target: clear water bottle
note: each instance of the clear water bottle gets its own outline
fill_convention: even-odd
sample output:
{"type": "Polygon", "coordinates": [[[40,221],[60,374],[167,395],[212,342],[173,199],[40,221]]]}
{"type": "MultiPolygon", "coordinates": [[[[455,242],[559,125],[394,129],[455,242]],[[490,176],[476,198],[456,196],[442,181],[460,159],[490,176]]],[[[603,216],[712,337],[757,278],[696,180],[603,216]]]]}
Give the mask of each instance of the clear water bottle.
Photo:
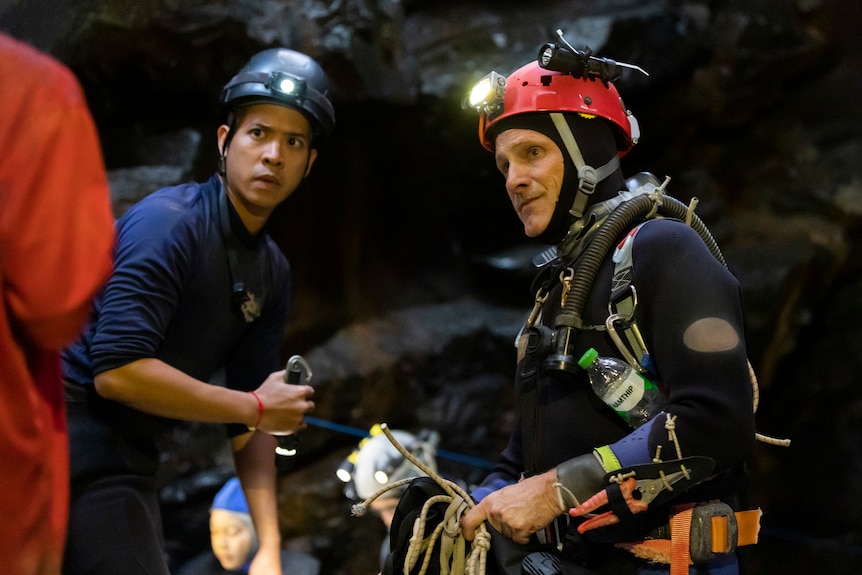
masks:
{"type": "Polygon", "coordinates": [[[593,390],[604,402],[618,413],[631,427],[636,428],[644,424],[663,409],[665,404],[664,396],[654,383],[640,374],[624,361],[610,357],[600,357],[594,348],[589,348],[577,363],[587,371],[593,390]]]}

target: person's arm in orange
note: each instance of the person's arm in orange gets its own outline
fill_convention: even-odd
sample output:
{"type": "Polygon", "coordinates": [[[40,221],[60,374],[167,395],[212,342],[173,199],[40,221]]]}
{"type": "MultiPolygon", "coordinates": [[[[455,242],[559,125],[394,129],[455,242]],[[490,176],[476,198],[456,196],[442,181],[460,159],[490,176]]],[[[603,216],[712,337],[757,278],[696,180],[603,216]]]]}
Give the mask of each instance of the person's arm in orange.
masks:
{"type": "MultiPolygon", "coordinates": [[[[100,144],[94,123],[78,81],[68,69],[47,58],[31,56],[33,74],[12,74],[16,81],[3,82],[5,109],[19,111],[2,120],[7,124],[0,132],[0,190],[0,227],[6,300],[13,317],[26,336],[41,349],[58,350],[76,337],[86,319],[92,297],[110,274],[114,234],[109,189],[100,144]],[[51,89],[34,89],[34,84],[51,81],[51,89]],[[17,189],[23,193],[6,193],[17,189]]],[[[1,41],[24,54],[23,44],[5,36],[1,41]]]]}

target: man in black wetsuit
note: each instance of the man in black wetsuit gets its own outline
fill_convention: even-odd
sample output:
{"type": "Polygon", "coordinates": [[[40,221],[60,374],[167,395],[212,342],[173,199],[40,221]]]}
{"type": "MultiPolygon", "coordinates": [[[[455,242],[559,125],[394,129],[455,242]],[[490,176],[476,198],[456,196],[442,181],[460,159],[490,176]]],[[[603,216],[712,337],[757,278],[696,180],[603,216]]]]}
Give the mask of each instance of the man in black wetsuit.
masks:
{"type": "Polygon", "coordinates": [[[702,236],[683,221],[640,213],[627,225],[611,231],[601,225],[615,219],[609,213],[625,200],[664,192],[655,178],[640,174],[629,192],[618,161],[636,143],[639,129],[612,84],[619,67],[570,49],[566,65],[551,70],[553,60],[529,63],[506,78],[489,75],[490,97],[475,89],[470,103],[480,114],[480,137],[506,181],[506,191],[527,235],[554,247],[544,253],[534,287],[536,305],[519,340],[516,378],[521,419],[495,469],[472,495],[478,503],[462,519],[463,534],[471,541],[483,520],[493,528],[491,547],[500,573],[520,575],[523,561],[527,573],[675,574],[690,573],[736,574],[740,570],[735,545],[753,544],[760,514],[747,500],[745,461],[752,455],[755,438],[752,386],[748,367],[739,285],[702,236]],[[635,430],[595,395],[578,360],[591,347],[602,355],[622,358],[660,387],[666,399],[665,410],[635,430]],[[672,516],[674,525],[738,526],[739,537],[700,527],[671,540],[668,526],[672,516]],[[611,293],[616,303],[629,302],[609,324],[611,293]],[[595,276],[584,292],[572,286],[588,273],[595,276]],[[594,250],[598,237],[618,252],[594,250]],[[585,523],[586,510],[603,515],[585,523]],[[582,309],[571,309],[575,297],[582,298],[582,309]],[[600,502],[581,505],[598,493],[600,502]],[[616,346],[613,333],[624,343],[616,346]]]}
{"type": "Polygon", "coordinates": [[[326,76],[317,63],[305,55],[288,49],[269,49],[254,56],[224,88],[221,99],[228,116],[218,130],[219,172],[203,183],[186,184],[156,191],[132,207],[118,222],[112,276],[95,302],[92,318],[80,340],[63,352],[72,468],[72,500],[64,573],[167,575],[155,478],[158,465],[157,436],[173,419],[227,424],[235,465],[261,545],[250,564],[250,575],[282,575],[276,492],[275,435],[304,428],[303,416],[314,407],[311,386],[285,384],[279,350],[289,307],[291,276],[287,260],[267,233],[266,224],[274,209],[294,192],[313,166],[319,143],[330,134],[335,124],[326,76]]]}

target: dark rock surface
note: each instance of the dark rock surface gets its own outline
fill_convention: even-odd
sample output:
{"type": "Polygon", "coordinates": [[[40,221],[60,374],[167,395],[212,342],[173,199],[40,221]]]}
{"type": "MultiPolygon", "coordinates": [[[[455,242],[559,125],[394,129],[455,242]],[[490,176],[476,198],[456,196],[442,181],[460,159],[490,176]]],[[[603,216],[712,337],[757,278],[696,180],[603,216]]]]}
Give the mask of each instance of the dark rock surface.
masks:
{"type": "MultiPolygon", "coordinates": [[[[755,573],[857,573],[862,565],[862,487],[854,473],[862,469],[862,401],[858,361],[862,354],[862,275],[858,255],[862,209],[862,46],[858,5],[841,0],[618,0],[549,2],[535,6],[510,1],[316,0],[113,0],[6,0],[0,6],[0,27],[57,56],[76,72],[86,91],[103,140],[116,214],[157,187],[207,176],[215,169],[215,130],[221,119],[217,99],[221,86],[255,51],[281,43],[318,58],[331,78],[338,119],[337,131],[302,190],[278,210],[271,230],[296,269],[295,306],[284,340],[284,356],[302,353],[314,367],[320,419],[361,433],[378,420],[406,428],[433,427],[442,431],[441,447],[483,459],[494,458],[512,424],[510,374],[514,363],[512,340],[531,303],[524,255],[540,248],[526,243],[490,159],[475,139],[475,119],[459,108],[465,91],[492,68],[506,74],[530,59],[557,28],[598,53],[645,68],[651,75],[626,74],[617,86],[641,123],[643,138],[622,164],[627,175],[643,170],[674,177],[668,191],[684,202],[697,195],[699,210],[744,288],[750,355],[760,382],[759,431],[794,440],[789,449],[761,446],[754,468],[764,515],[763,543],[755,551],[755,573]]],[[[370,518],[352,518],[333,471],[359,439],[347,432],[312,426],[305,432],[298,469],[282,477],[284,540],[323,558],[326,574],[372,573],[383,528],[370,518]]],[[[181,425],[170,439],[163,474],[166,525],[173,562],[206,545],[206,508],[231,465],[219,428],[181,425]]],[[[446,461],[452,473],[470,480],[483,472],[446,461]]]]}

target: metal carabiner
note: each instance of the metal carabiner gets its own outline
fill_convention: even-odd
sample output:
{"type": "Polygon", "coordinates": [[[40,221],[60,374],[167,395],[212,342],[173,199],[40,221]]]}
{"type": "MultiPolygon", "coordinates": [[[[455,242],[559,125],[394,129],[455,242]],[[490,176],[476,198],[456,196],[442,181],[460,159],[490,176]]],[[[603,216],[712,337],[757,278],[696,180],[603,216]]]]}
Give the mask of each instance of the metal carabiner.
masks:
{"type": "MultiPolygon", "coordinates": [[[[639,359],[635,357],[631,350],[637,347],[646,356],[648,351],[639,330],[634,322],[634,316],[638,303],[637,292],[634,285],[630,285],[631,297],[631,308],[628,314],[614,312],[614,302],[609,302],[608,307],[609,315],[605,322],[605,327],[610,337],[625,360],[633,367],[642,373],[648,371],[639,359]],[[621,339],[616,326],[617,321],[624,326],[623,329],[628,330],[632,339],[631,348],[621,339]]],[[[627,298],[623,298],[616,301],[622,302],[627,298]]]]}
{"type": "Polygon", "coordinates": [[[570,266],[560,271],[559,278],[561,285],[561,307],[565,307],[567,296],[571,288],[572,281],[574,277],[574,270],[570,266]]]}
{"type": "Polygon", "coordinates": [[[619,314],[613,314],[606,319],[605,326],[607,331],[612,340],[627,363],[640,371],[643,369],[624,343],[616,330],[614,323],[616,321],[620,321],[624,317],[619,314]]]}
{"type": "Polygon", "coordinates": [[[538,319],[540,315],[541,310],[549,295],[549,291],[542,295],[543,287],[538,289],[534,301],[534,305],[525,323],[521,328],[515,338],[514,343],[516,348],[518,347],[521,337],[527,329],[532,328],[538,319]]]}
{"type": "Polygon", "coordinates": [[[312,376],[312,371],[310,366],[306,360],[300,355],[294,355],[289,358],[286,365],[284,378],[285,382],[294,385],[299,385],[302,373],[304,370],[306,374],[305,381],[308,385],[312,376]],[[298,365],[300,369],[296,369],[298,365]]]}

